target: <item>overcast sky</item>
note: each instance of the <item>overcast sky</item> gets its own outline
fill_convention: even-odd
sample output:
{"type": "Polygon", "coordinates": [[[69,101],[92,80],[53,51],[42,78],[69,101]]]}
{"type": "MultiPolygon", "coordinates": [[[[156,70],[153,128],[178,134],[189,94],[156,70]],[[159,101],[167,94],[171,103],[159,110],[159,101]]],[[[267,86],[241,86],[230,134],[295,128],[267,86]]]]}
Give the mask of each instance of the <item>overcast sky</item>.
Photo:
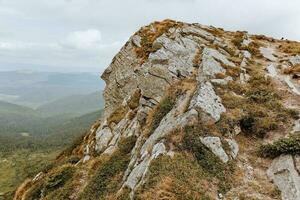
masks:
{"type": "Polygon", "coordinates": [[[0,0],[0,71],[7,70],[26,69],[44,71],[85,71],[102,72],[110,62],[113,57],[127,40],[138,28],[155,20],[161,20],[167,18],[189,22],[193,22],[220,27],[230,30],[246,30],[251,33],[264,34],[279,38],[283,37],[295,40],[300,40],[300,0],[295,0],[0,0]]]}

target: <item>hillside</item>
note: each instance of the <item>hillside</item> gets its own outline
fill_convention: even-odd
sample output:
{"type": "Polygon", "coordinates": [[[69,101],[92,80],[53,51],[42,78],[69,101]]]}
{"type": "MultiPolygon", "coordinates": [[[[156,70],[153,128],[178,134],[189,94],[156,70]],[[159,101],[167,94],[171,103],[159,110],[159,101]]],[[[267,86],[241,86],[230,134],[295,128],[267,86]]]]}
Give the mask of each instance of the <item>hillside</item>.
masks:
{"type": "Polygon", "coordinates": [[[62,150],[68,151],[69,147],[87,132],[89,128],[101,115],[103,111],[95,111],[82,116],[69,119],[64,119],[53,122],[44,121],[40,125],[47,129],[46,133],[40,134],[18,134],[12,133],[8,134],[0,133],[0,200],[5,200],[12,199],[14,192],[19,184],[25,179],[33,176],[40,171],[45,169],[51,166],[51,162],[54,162],[56,157],[59,155],[62,150]]]}
{"type": "Polygon", "coordinates": [[[33,134],[47,134],[51,128],[62,122],[67,121],[72,118],[93,112],[102,108],[103,108],[103,103],[102,91],[86,94],[82,94],[68,96],[43,105],[36,109],[5,102],[0,100],[0,135],[6,134],[18,134],[23,132],[33,134]]]}
{"type": "Polygon", "coordinates": [[[27,107],[14,104],[2,101],[0,101],[0,114],[1,112],[2,116],[5,115],[20,114],[18,115],[25,114],[23,115],[32,114],[34,113],[34,110],[30,108],[27,107]]]}
{"type": "Polygon", "coordinates": [[[210,26],[165,20],[161,22],[155,22],[138,30],[121,49],[101,76],[106,83],[104,92],[105,106],[104,113],[100,120],[94,124],[86,135],[60,154],[51,166],[31,178],[26,179],[15,194],[14,200],[52,199],[59,200],[123,200],[127,199],[144,200],[205,200],[213,199],[244,200],[270,200],[274,199],[293,200],[300,200],[300,147],[300,123],[299,119],[300,103],[300,81],[299,76],[300,54],[300,42],[280,40],[261,35],[251,35],[246,32],[232,32],[210,26]]]}

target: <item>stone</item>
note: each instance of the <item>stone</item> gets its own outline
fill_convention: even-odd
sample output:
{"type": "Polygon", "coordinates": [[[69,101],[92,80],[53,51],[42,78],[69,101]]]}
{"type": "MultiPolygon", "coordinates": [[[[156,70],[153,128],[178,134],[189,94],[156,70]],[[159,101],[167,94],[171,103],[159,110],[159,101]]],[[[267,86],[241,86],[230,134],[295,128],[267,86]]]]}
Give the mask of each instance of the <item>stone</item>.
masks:
{"type": "Polygon", "coordinates": [[[277,59],[273,54],[274,53],[274,49],[269,47],[260,47],[259,49],[261,53],[267,60],[275,62],[277,59]]]}
{"type": "Polygon", "coordinates": [[[293,133],[300,132],[300,119],[299,119],[295,121],[294,124],[293,129],[291,133],[293,133]]]}
{"type": "Polygon", "coordinates": [[[270,76],[273,77],[277,77],[278,76],[277,71],[274,65],[275,64],[271,64],[267,66],[267,70],[270,76]]]}
{"type": "Polygon", "coordinates": [[[226,85],[229,81],[233,81],[232,77],[228,76],[228,77],[223,78],[225,79],[211,79],[211,82],[214,83],[221,85],[226,85]]]}
{"type": "Polygon", "coordinates": [[[160,143],[155,144],[153,147],[151,155],[145,155],[140,163],[137,163],[131,172],[128,176],[123,186],[123,187],[126,186],[130,188],[130,189],[134,191],[135,189],[143,179],[146,174],[149,167],[151,161],[159,156],[159,155],[166,154],[166,148],[164,144],[160,142],[160,143]]]}
{"type": "Polygon", "coordinates": [[[268,177],[272,180],[281,192],[282,199],[285,200],[299,200],[300,198],[300,178],[298,173],[296,169],[295,168],[295,164],[292,156],[290,155],[283,155],[279,157],[273,160],[273,161],[267,172],[268,177]]]}
{"type": "Polygon", "coordinates": [[[138,35],[134,35],[134,37],[133,35],[131,39],[133,43],[133,44],[138,47],[141,47],[141,37],[138,35]]]}
{"type": "Polygon", "coordinates": [[[248,51],[244,50],[243,52],[242,50],[243,56],[244,58],[249,59],[251,58],[251,53],[248,51]]]}
{"type": "Polygon", "coordinates": [[[242,45],[247,46],[252,42],[252,40],[248,38],[247,38],[242,41],[242,45]]]}
{"type": "Polygon", "coordinates": [[[236,159],[235,158],[237,157],[239,150],[239,146],[237,142],[233,139],[225,139],[225,140],[228,144],[231,150],[231,154],[232,158],[236,159]]]}
{"type": "Polygon", "coordinates": [[[229,160],[229,158],[222,146],[221,139],[218,137],[201,137],[201,142],[211,150],[223,163],[227,163],[229,160]]]}
{"type": "Polygon", "coordinates": [[[85,163],[89,161],[91,157],[89,155],[85,155],[82,162],[85,163]]]}
{"type": "Polygon", "coordinates": [[[205,39],[205,40],[212,41],[215,39],[215,36],[201,28],[193,26],[184,26],[181,30],[182,33],[191,34],[193,34],[201,37],[205,39]]]}
{"type": "Polygon", "coordinates": [[[288,86],[290,88],[292,92],[300,96],[300,92],[298,88],[297,88],[291,80],[289,76],[285,76],[283,79],[284,81],[288,86]]]}
{"type": "Polygon", "coordinates": [[[105,128],[100,130],[96,132],[96,145],[95,150],[98,152],[104,151],[105,149],[108,145],[113,136],[113,134],[110,129],[109,127],[105,127],[105,128]]]}
{"type": "MultiPolygon", "coordinates": [[[[154,63],[153,65],[159,65],[155,63],[161,63],[160,65],[165,65],[164,69],[168,69],[172,75],[177,77],[182,76],[186,77],[191,75],[193,70],[193,60],[196,54],[198,47],[196,42],[188,38],[180,37],[176,37],[175,40],[172,40],[165,35],[158,37],[155,42],[160,43],[163,47],[155,52],[149,55],[149,63],[154,63]]],[[[163,73],[166,74],[168,73],[163,73]]]]}
{"type": "Polygon", "coordinates": [[[296,55],[296,56],[289,57],[289,59],[290,63],[294,66],[295,65],[300,64],[300,55],[296,55]]]}
{"type": "Polygon", "coordinates": [[[217,121],[220,119],[220,115],[224,112],[227,111],[221,102],[221,98],[217,96],[211,83],[209,82],[205,82],[200,85],[197,92],[195,94],[190,104],[190,108],[200,107],[203,111],[211,115],[211,117],[217,121]]]}

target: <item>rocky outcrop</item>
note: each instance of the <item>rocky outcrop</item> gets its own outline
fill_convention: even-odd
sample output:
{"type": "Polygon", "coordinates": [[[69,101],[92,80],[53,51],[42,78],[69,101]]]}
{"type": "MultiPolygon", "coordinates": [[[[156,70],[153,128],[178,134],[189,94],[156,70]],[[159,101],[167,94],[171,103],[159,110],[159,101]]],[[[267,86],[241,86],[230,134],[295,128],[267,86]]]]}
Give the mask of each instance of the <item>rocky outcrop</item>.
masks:
{"type": "MultiPolygon", "coordinates": [[[[176,195],[187,195],[186,199],[199,199],[203,198],[214,199],[278,199],[281,191],[282,198],[290,200],[300,198],[298,193],[299,177],[296,157],[288,155],[277,158],[270,164],[271,160],[258,156],[258,144],[282,137],[290,131],[297,132],[299,123],[296,119],[296,112],[291,107],[299,109],[300,100],[298,95],[299,81],[284,73],[282,68],[293,66],[300,62],[299,57],[282,52],[276,43],[287,45],[283,42],[260,36],[255,36],[242,32],[229,32],[212,27],[166,20],[162,22],[156,22],[142,28],[130,38],[101,76],[107,83],[104,91],[105,105],[105,112],[100,122],[93,126],[80,145],[74,148],[70,155],[80,157],[80,161],[73,165],[77,174],[82,174],[80,184],[66,183],[76,185],[76,194],[69,195],[74,199],[90,199],[89,194],[93,194],[101,199],[118,199],[123,196],[132,199],[175,199],[176,195]],[[280,191],[276,191],[276,185],[280,191]]],[[[39,181],[48,181],[47,177],[58,171],[56,165],[51,172],[42,173],[41,179],[32,181],[32,188],[37,187],[39,181]]],[[[39,197],[53,194],[51,189],[48,195],[46,186],[39,197]]],[[[67,157],[60,161],[64,167],[67,157]]]]}
{"type": "Polygon", "coordinates": [[[268,175],[274,182],[280,190],[282,195],[282,199],[287,200],[296,200],[300,199],[300,178],[298,170],[299,166],[295,165],[300,163],[294,163],[294,158],[290,155],[285,155],[277,158],[273,161],[271,166],[270,167],[267,172],[268,175]]]}

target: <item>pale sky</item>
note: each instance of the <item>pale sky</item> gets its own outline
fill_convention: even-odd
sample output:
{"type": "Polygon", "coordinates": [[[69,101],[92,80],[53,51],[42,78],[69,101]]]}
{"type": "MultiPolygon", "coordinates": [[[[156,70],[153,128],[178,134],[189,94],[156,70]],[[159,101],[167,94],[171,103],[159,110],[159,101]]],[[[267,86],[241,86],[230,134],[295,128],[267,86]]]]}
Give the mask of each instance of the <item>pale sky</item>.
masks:
{"type": "Polygon", "coordinates": [[[278,38],[282,37],[300,41],[300,0],[294,0],[0,0],[0,71],[7,70],[69,71],[83,71],[102,72],[129,37],[142,26],[156,20],[162,20],[168,18],[188,22],[195,22],[207,25],[211,25],[229,30],[246,30],[250,33],[265,34],[278,38]]]}

